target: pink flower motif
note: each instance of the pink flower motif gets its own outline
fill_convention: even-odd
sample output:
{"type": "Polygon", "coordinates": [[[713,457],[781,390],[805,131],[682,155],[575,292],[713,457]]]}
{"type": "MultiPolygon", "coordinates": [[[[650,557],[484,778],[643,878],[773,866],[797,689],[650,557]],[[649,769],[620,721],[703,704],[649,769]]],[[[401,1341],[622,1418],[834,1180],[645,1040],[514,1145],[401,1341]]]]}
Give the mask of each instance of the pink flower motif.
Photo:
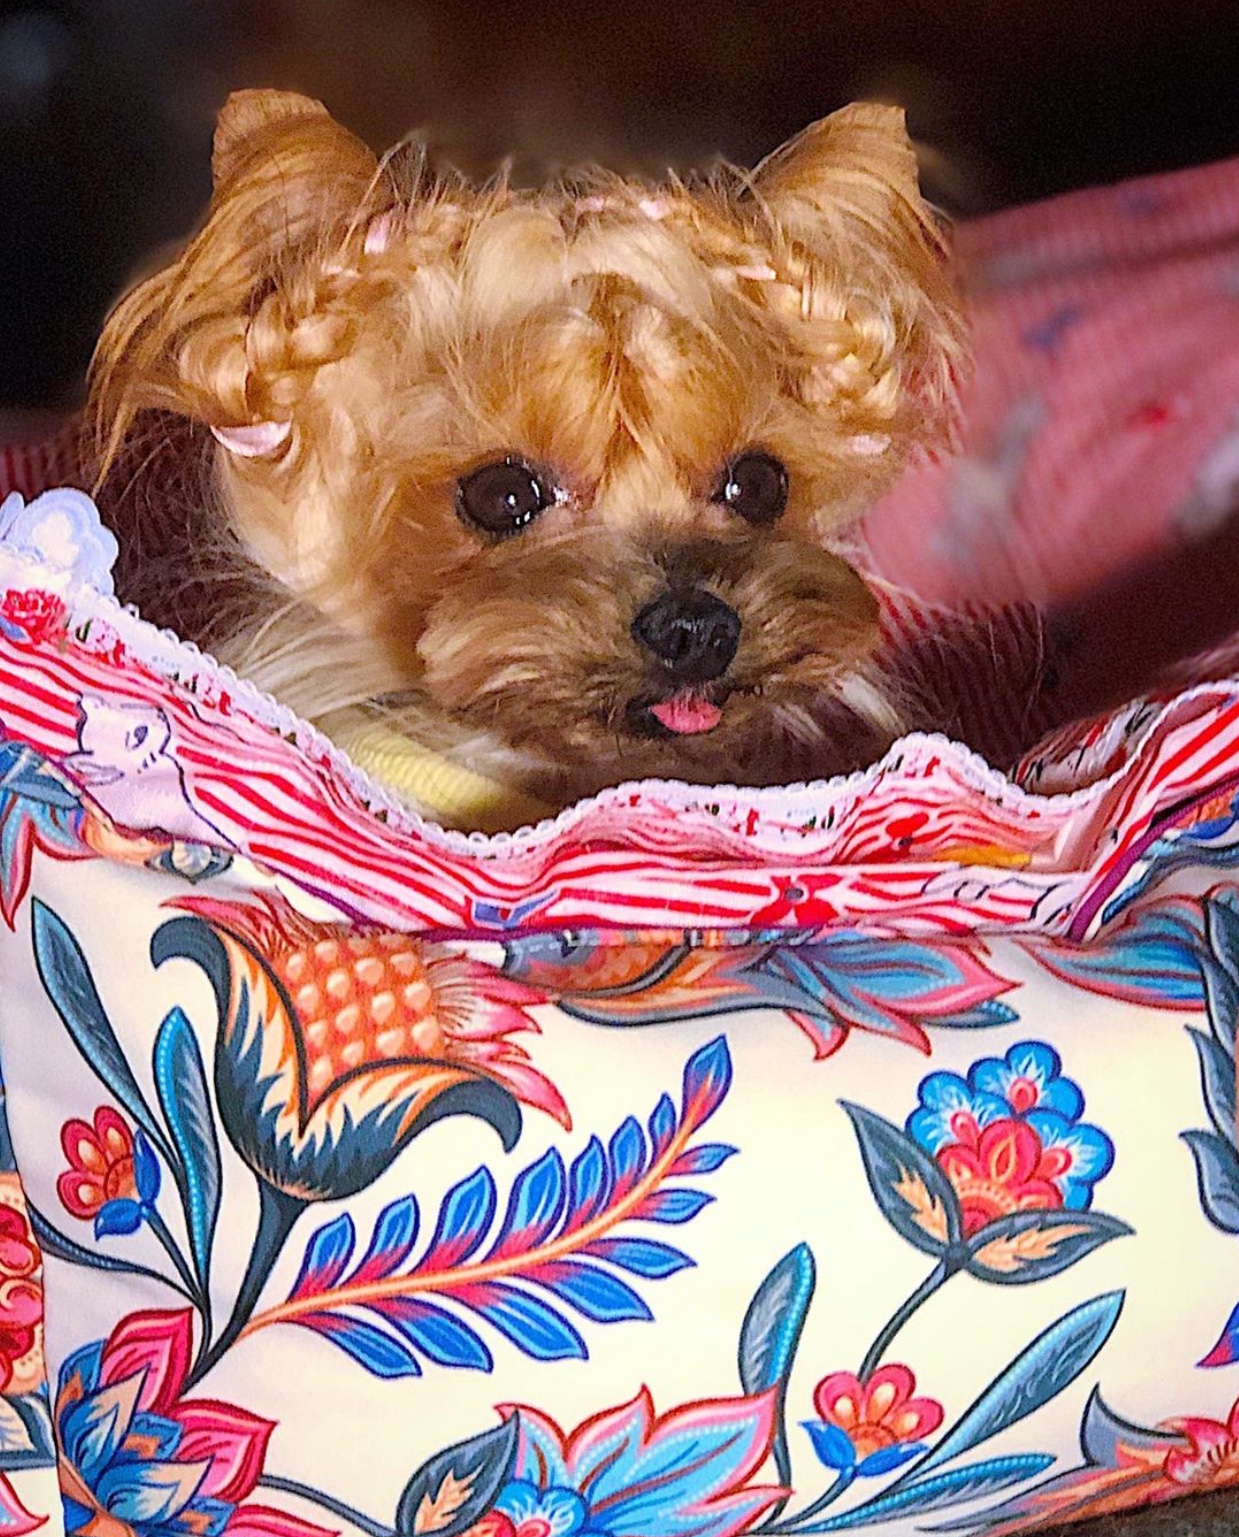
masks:
{"type": "Polygon", "coordinates": [[[96,1110],[92,1125],[77,1119],[67,1121],[61,1129],[62,1150],[70,1167],[58,1177],[57,1188],[62,1204],[74,1216],[83,1220],[93,1219],[104,1205],[113,1200],[132,1199],[137,1195],[134,1161],[135,1152],[133,1135],[122,1117],[112,1107],[102,1106],[96,1110]]]}
{"type": "Polygon", "coordinates": [[[1057,1147],[1044,1148],[1039,1132],[1025,1120],[1005,1117],[980,1129],[971,1117],[957,1116],[954,1128],[961,1140],[940,1149],[936,1158],[958,1195],[963,1216],[963,1229],[966,1239],[993,1220],[1027,1209],[1056,1210],[1063,1207],[1063,1195],[1056,1182],[1070,1166],[1069,1155],[1057,1147]]]}
{"type": "Polygon", "coordinates": [[[1178,1485],[1217,1487],[1239,1482],[1239,1400],[1236,1400],[1225,1423],[1202,1417],[1186,1417],[1173,1421],[1169,1427],[1186,1436],[1190,1444],[1186,1449],[1174,1449],[1167,1454],[1164,1464],[1165,1475],[1178,1485]]]}
{"type": "MultiPolygon", "coordinates": [[[[882,1366],[862,1383],[855,1374],[843,1371],[830,1374],[817,1383],[813,1400],[821,1423],[842,1433],[850,1445],[850,1454],[830,1458],[830,1466],[853,1466],[862,1474],[867,1471],[866,1462],[876,1472],[898,1465],[894,1459],[879,1455],[924,1439],[939,1427],[943,1419],[943,1406],[932,1398],[915,1396],[916,1378],[911,1370],[900,1363],[882,1366]],[[880,1470],[874,1459],[878,1457],[885,1466],[880,1470]]],[[[840,1444],[835,1436],[823,1442],[832,1452],[840,1444]]]]}
{"type": "Polygon", "coordinates": [[[25,591],[8,590],[0,601],[0,615],[25,633],[32,643],[38,644],[63,632],[67,611],[63,599],[38,588],[25,591]]]}
{"type": "Polygon", "coordinates": [[[266,1506],[245,1503],[258,1485],[274,1423],[225,1402],[181,1398],[192,1355],[192,1314],[188,1311],[138,1313],[123,1319],[107,1340],[82,1347],[62,1366],[55,1409],[61,1455],[60,1474],[67,1530],[105,1532],[112,1537],[186,1537],[209,1528],[223,1537],[328,1537],[325,1529],[266,1506]]]}

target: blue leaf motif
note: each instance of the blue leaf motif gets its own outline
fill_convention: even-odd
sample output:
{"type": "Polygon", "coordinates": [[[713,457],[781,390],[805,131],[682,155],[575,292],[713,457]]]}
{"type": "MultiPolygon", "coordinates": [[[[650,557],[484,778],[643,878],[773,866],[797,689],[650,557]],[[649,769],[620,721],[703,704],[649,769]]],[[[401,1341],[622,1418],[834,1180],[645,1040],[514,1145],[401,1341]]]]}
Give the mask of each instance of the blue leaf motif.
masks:
{"type": "MultiPolygon", "coordinates": [[[[847,1512],[797,1529],[798,1533],[813,1534],[847,1530],[879,1522],[898,1514],[922,1514],[997,1493],[1040,1474],[1054,1463],[1053,1456],[1046,1454],[1025,1454],[984,1460],[917,1482],[902,1481],[898,1488],[889,1489],[847,1512]]],[[[954,1530],[956,1525],[950,1524],[926,1529],[939,1531],[954,1530]]],[[[960,1525],[974,1525],[977,1518],[971,1517],[960,1525]]]]}
{"type": "Polygon", "coordinates": [[[662,1094],[649,1119],[649,1133],[654,1155],[658,1156],[665,1151],[675,1133],[678,1123],[678,1117],[673,1103],[668,1095],[662,1094]]]}
{"type": "MultiPolygon", "coordinates": [[[[1062,1391],[1088,1366],[1110,1337],[1122,1309],[1124,1293],[1111,1291],[1075,1307],[1038,1336],[1002,1371],[915,1469],[916,1480],[1027,1417],[1062,1391]]],[[[899,1483],[907,1483],[908,1474],[899,1483]]]]}
{"type": "Polygon", "coordinates": [[[728,1144],[712,1143],[700,1145],[681,1154],[673,1166],[671,1172],[673,1176],[686,1176],[713,1173],[739,1150],[728,1144]]]}
{"type": "Polygon", "coordinates": [[[913,1442],[897,1444],[879,1449],[858,1462],[856,1471],[858,1476],[879,1477],[904,1465],[919,1455],[924,1449],[924,1443],[913,1442]]]}
{"type": "Polygon", "coordinates": [[[599,1266],[586,1264],[574,1259],[547,1262],[530,1272],[530,1276],[589,1320],[602,1323],[634,1320],[649,1321],[654,1317],[645,1301],[626,1283],[599,1266]]]}
{"type": "Polygon", "coordinates": [[[514,1247],[527,1248],[542,1241],[555,1227],[563,1213],[566,1180],[562,1159],[557,1150],[552,1148],[519,1175],[513,1185],[496,1252],[505,1252],[514,1247]]]}
{"type": "Polygon", "coordinates": [[[744,1394],[754,1396],[775,1387],[779,1388],[772,1452],[780,1482],[791,1487],[791,1469],[784,1415],[787,1383],[817,1281],[814,1257],[807,1244],[799,1244],[782,1258],[763,1279],[748,1307],[742,1323],[738,1349],[738,1370],[744,1394]]]}
{"type": "Polygon", "coordinates": [[[376,1222],[368,1248],[358,1268],[358,1274],[368,1279],[382,1278],[392,1273],[408,1260],[414,1250],[420,1226],[419,1208],[415,1198],[410,1195],[393,1202],[383,1209],[376,1222]]]}
{"type": "Polygon", "coordinates": [[[208,1284],[211,1253],[220,1208],[222,1180],[219,1141],[202,1058],[194,1031],[183,1011],[178,1006],[169,1012],[157,1033],[153,1056],[153,1072],[160,1105],[179,1156],[172,1169],[181,1197],[196,1275],[204,1292],[208,1284]]]}
{"type": "Polygon", "coordinates": [[[459,1263],[476,1252],[488,1234],[497,1208],[497,1196],[494,1178],[488,1169],[481,1167],[450,1190],[443,1202],[427,1256],[423,1256],[423,1264],[432,1264],[437,1268],[445,1268],[459,1263]]]}
{"type": "Polygon", "coordinates": [[[610,1153],[615,1183],[628,1186],[636,1182],[644,1171],[646,1156],[645,1138],[640,1125],[635,1118],[630,1116],[625,1119],[611,1138],[610,1153]]]}
{"type": "Polygon", "coordinates": [[[682,1225],[694,1219],[715,1198],[707,1193],[690,1190],[659,1190],[642,1202],[637,1215],[643,1219],[670,1225],[682,1225]]]}
{"type": "Polygon", "coordinates": [[[171,1168],[178,1168],[178,1159],[154,1116],[135,1078],[104,1009],[83,952],[64,922],[37,898],[32,901],[32,926],[35,958],[40,980],[68,1033],[89,1067],[147,1136],[171,1168]]]}
{"type": "Polygon", "coordinates": [[[1230,1143],[1213,1133],[1201,1131],[1186,1131],[1180,1134],[1195,1158],[1200,1201],[1207,1219],[1222,1231],[1232,1234],[1239,1234],[1239,1157],[1230,1143]]]}
{"type": "Polygon", "coordinates": [[[98,1211],[94,1219],[93,1230],[96,1238],[107,1236],[130,1236],[139,1231],[144,1221],[143,1207],[137,1202],[127,1198],[109,1200],[98,1211]]]}
{"type": "Polygon", "coordinates": [[[133,1162],[135,1183],[139,1202],[147,1207],[156,1201],[161,1187],[160,1165],[148,1139],[139,1127],[134,1130],[134,1153],[133,1162]]]}
{"type": "Polygon", "coordinates": [[[651,1239],[623,1237],[598,1239],[582,1248],[581,1253],[605,1260],[619,1268],[648,1279],[661,1279],[693,1266],[693,1260],[677,1248],[651,1239]]]}
{"type": "Polygon", "coordinates": [[[476,1312],[526,1354],[537,1360],[587,1359],[588,1354],[583,1337],[564,1316],[534,1295],[504,1281],[486,1281],[455,1289],[452,1295],[465,1306],[476,1312]]]}
{"type": "Polygon", "coordinates": [[[597,1136],[591,1136],[586,1146],[571,1163],[569,1175],[569,1203],[576,1225],[589,1220],[607,1205],[610,1194],[610,1168],[607,1156],[597,1136]]]}
{"type": "Polygon", "coordinates": [[[725,1036],[720,1036],[698,1050],[685,1067],[680,1119],[701,1126],[713,1115],[726,1097],[732,1081],[732,1066],[725,1036]]]}
{"type": "Polygon", "coordinates": [[[1085,945],[1062,940],[1027,941],[1024,948],[1052,973],[1080,990],[1155,1007],[1196,1009],[1202,1004],[1202,971],[1200,955],[1203,925],[1199,903],[1177,897],[1132,908],[1117,922],[1085,945]]]}
{"type": "Polygon", "coordinates": [[[620,1273],[653,1281],[671,1276],[694,1263],[681,1249],[621,1230],[628,1222],[689,1223],[712,1198],[699,1190],[671,1187],[683,1175],[706,1176],[736,1151],[724,1144],[690,1144],[701,1119],[717,1108],[716,1086],[731,1079],[725,1044],[714,1043],[698,1054],[685,1066],[685,1102],[695,1120],[666,1122],[675,1105],[662,1095],[650,1117],[650,1145],[638,1119],[627,1116],[606,1147],[594,1136],[566,1169],[559,1150],[550,1149],[516,1175],[496,1231],[497,1190],[492,1173],[482,1167],[446,1191],[430,1242],[417,1259],[418,1211],[412,1195],[390,1203],[379,1215],[363,1259],[354,1264],[358,1236],[347,1213],[313,1232],[288,1301],[251,1320],[253,1326],[288,1320],[312,1329],[387,1376],[411,1373],[407,1362],[424,1357],[440,1365],[490,1371],[491,1357],[478,1332],[457,1315],[465,1309],[535,1359],[585,1358],[586,1345],[569,1313],[601,1325],[652,1318],[646,1299],[620,1273]]]}
{"type": "Polygon", "coordinates": [[[373,1375],[385,1379],[421,1376],[421,1368],[416,1355],[403,1341],[361,1319],[353,1318],[345,1319],[337,1315],[317,1313],[298,1320],[300,1325],[311,1329],[336,1345],[373,1375]]]}
{"type": "Polygon", "coordinates": [[[493,1360],[487,1347],[473,1329],[443,1308],[418,1299],[392,1298],[373,1303],[373,1311],[394,1328],[415,1352],[444,1367],[470,1369],[488,1372],[493,1369],[493,1360]]]}
{"type": "Polygon", "coordinates": [[[291,1295],[300,1296],[328,1289],[340,1279],[352,1257],[355,1246],[355,1227],[350,1214],[345,1212],[316,1231],[309,1240],[298,1276],[294,1284],[291,1295]]]}
{"type": "Polygon", "coordinates": [[[853,1468],[856,1462],[855,1448],[851,1440],[841,1428],[824,1421],[804,1422],[803,1427],[808,1434],[815,1453],[822,1465],[834,1470],[843,1471],[853,1468]]]}

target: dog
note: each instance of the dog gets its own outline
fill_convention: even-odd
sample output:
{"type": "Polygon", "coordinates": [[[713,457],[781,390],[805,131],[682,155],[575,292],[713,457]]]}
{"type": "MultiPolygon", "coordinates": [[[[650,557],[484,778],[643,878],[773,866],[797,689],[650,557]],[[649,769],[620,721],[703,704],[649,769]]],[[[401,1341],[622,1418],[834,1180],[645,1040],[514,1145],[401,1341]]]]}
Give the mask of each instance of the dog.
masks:
{"type": "Polygon", "coordinates": [[[919,191],[916,158],[899,109],[856,103],[818,122],[748,173],[728,167],[654,186],[594,171],[533,190],[432,169],[414,143],[379,158],[314,101],[292,92],[242,91],[226,102],[214,138],[212,200],[202,228],[176,258],[134,286],[107,319],[93,364],[91,410],[97,436],[100,504],[122,539],[117,590],[149,619],[201,644],[339,741],[371,721],[555,809],[620,781],[647,777],[757,785],[786,781],[792,764],[820,775],[852,770],[879,755],[915,714],[877,664],[878,602],[847,552],[847,531],[913,456],[951,445],[968,348],[943,229],[919,191]]]}

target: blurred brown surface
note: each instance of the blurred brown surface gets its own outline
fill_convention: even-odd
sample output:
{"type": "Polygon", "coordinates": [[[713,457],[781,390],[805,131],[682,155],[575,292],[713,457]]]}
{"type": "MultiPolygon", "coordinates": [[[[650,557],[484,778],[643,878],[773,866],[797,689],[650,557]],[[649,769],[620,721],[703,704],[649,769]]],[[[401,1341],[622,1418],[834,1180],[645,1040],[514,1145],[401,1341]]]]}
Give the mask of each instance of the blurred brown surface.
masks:
{"type": "Polygon", "coordinates": [[[109,300],[153,246],[184,233],[205,201],[211,118],[230,87],[251,84],[289,85],[313,93],[379,147],[418,127],[465,169],[484,171],[510,155],[523,175],[592,158],[650,173],[714,157],[753,161],[799,127],[857,95],[901,100],[926,146],[936,196],[964,213],[1042,197],[1057,190],[1239,153],[1234,64],[1239,55],[1239,6],[1232,0],[1148,0],[1132,5],[1055,0],[843,0],[717,0],[710,6],[647,0],[517,6],[491,0],[103,0],[0,1],[0,405],[72,404],[95,331],[109,300]]]}

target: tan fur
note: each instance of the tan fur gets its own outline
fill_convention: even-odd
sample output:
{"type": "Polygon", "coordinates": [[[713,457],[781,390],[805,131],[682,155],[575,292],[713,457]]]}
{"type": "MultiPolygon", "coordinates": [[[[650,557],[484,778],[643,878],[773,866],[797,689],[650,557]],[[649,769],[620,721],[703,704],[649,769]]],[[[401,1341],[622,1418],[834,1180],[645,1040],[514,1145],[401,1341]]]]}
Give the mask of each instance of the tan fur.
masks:
{"type": "Polygon", "coordinates": [[[536,192],[433,175],[407,146],[382,163],[316,103],[284,92],[241,92],[228,102],[216,133],[214,197],[204,226],[176,261],[135,287],[110,316],[97,351],[92,388],[105,488],[131,484],[135,449],[170,416],[184,420],[206,468],[201,507],[183,519],[195,551],[212,541],[252,602],[246,621],[222,624],[134,566],[129,593],[153,619],[186,629],[329,730],[354,706],[381,708],[430,746],[502,767],[531,792],[564,800],[636,774],[761,783],[779,778],[790,742],[820,746],[820,772],[851,766],[888,740],[898,718],[866,664],[876,636],[876,603],[831,543],[896,475],[914,449],[950,442],[963,353],[960,319],[938,228],[921,198],[901,113],[881,106],[853,105],[806,131],[750,175],[725,168],[700,181],[649,188],[599,174],[536,192]],[[665,696],[667,678],[629,633],[635,615],[672,581],[701,588],[729,603],[742,618],[741,646],[727,675],[704,690],[724,716],[707,734],[658,740],[629,732],[630,706],[665,696]],[[514,453],[553,481],[558,499],[525,531],[495,544],[461,523],[454,501],[460,475],[514,453]],[[711,498],[725,465],[751,447],[779,457],[789,473],[790,504],[772,528],[752,528],[711,498]],[[832,708],[853,720],[850,737],[829,726],[832,708]]]}

